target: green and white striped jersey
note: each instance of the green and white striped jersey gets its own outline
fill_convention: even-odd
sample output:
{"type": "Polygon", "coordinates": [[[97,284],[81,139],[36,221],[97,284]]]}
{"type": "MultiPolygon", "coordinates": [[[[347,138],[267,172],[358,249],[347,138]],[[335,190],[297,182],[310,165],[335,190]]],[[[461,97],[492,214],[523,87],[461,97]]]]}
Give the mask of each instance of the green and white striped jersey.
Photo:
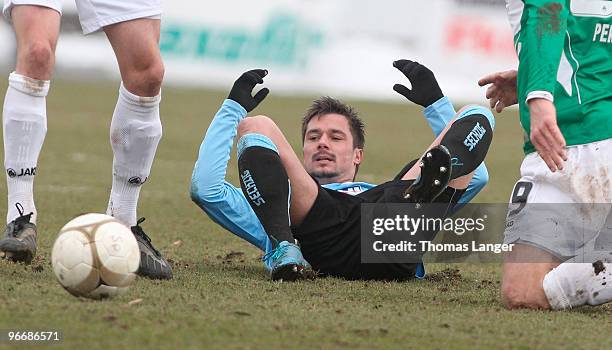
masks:
{"type": "Polygon", "coordinates": [[[529,142],[530,118],[527,102],[530,98],[541,97],[553,100],[557,110],[557,121],[568,145],[577,145],[612,138],[612,1],[592,0],[507,0],[508,14],[513,31],[515,48],[519,58],[518,95],[521,122],[526,134],[524,150],[527,154],[534,151],[533,145],[529,142]]]}

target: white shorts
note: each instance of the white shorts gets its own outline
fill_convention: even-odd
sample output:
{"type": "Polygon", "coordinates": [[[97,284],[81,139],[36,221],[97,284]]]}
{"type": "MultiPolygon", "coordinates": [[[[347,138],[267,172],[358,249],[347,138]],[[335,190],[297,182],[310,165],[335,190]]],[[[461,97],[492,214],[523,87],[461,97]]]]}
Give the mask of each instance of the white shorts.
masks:
{"type": "MultiPolygon", "coordinates": [[[[84,34],[89,34],[100,30],[104,27],[113,24],[140,18],[152,18],[157,19],[161,18],[162,9],[161,0],[75,0],[80,21],[84,34]]],[[[10,22],[12,7],[16,5],[36,5],[50,8],[62,14],[62,0],[4,0],[3,16],[10,22]]]]}
{"type": "Polygon", "coordinates": [[[568,157],[563,170],[552,173],[539,155],[535,152],[526,156],[521,166],[521,178],[515,185],[510,202],[510,207],[507,218],[504,243],[526,243],[543,249],[563,260],[586,254],[585,249],[603,249],[609,253],[612,249],[608,246],[612,239],[612,216],[610,210],[612,203],[612,138],[598,142],[568,147],[568,157]],[[601,242],[608,244],[602,248],[601,242]]]}

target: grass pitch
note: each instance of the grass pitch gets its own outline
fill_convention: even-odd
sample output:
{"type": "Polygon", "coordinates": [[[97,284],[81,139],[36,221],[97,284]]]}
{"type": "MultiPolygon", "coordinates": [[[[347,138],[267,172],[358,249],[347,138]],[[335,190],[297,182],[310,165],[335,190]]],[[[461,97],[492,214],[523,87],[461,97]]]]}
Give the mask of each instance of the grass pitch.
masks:
{"type": "MultiPolygon", "coordinates": [[[[50,250],[56,234],[66,221],[83,212],[105,212],[110,187],[112,154],[108,139],[108,129],[116,98],[117,85],[56,82],[48,99],[49,130],[40,159],[35,189],[39,220],[39,254],[30,267],[0,261],[0,330],[62,330],[64,340],[52,348],[124,349],[129,348],[302,349],[365,349],[382,348],[405,349],[609,349],[612,342],[612,307],[583,308],[566,312],[506,311],[499,300],[500,264],[428,264],[428,280],[399,283],[353,282],[330,278],[294,283],[271,283],[259,259],[261,252],[217,226],[189,200],[190,175],[204,132],[227,93],[165,88],[162,105],[164,132],[150,178],[141,194],[139,214],[148,218],[143,226],[157,247],[173,262],[175,279],[161,282],[141,279],[123,296],[107,301],[90,301],[72,297],[59,286],[50,267],[50,250]]],[[[416,158],[433,137],[419,109],[407,104],[387,104],[351,101],[362,114],[367,125],[365,163],[361,166],[359,180],[381,182],[395,174],[407,160],[416,158]]],[[[515,110],[498,116],[493,146],[487,159],[491,181],[475,201],[505,203],[516,180],[522,155],[521,146],[522,135],[515,110]]],[[[311,99],[274,97],[274,93],[255,111],[275,118],[296,149],[300,149],[299,125],[302,114],[311,99]]],[[[237,184],[235,158],[230,165],[230,178],[237,184]]],[[[0,348],[27,345],[2,343],[0,348]]],[[[6,193],[5,180],[1,180],[1,193],[6,193]]],[[[36,344],[41,349],[52,345],[36,344]]],[[[5,82],[0,90],[4,97],[5,82]]]]}

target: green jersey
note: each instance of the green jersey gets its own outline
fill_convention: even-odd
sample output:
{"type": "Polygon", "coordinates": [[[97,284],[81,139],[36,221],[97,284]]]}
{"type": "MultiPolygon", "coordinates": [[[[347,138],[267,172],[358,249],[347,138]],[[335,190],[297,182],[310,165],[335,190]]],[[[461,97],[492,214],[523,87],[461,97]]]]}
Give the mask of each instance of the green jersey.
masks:
{"type": "Polygon", "coordinates": [[[524,150],[529,153],[534,151],[534,147],[529,140],[530,126],[530,117],[527,103],[528,99],[538,97],[553,100],[557,111],[557,123],[568,145],[577,145],[612,138],[612,1],[590,0],[507,0],[508,15],[514,32],[514,45],[519,58],[518,81],[518,98],[520,110],[520,120],[526,135],[524,150]]]}

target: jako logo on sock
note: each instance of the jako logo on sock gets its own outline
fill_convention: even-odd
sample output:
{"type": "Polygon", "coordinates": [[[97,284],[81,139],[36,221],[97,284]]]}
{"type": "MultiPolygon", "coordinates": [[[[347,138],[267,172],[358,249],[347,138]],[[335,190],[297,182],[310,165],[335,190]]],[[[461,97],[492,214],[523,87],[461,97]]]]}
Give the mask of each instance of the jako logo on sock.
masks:
{"type": "Polygon", "coordinates": [[[31,167],[33,168],[21,168],[19,173],[17,173],[14,169],[10,168],[7,169],[7,175],[11,178],[25,176],[32,176],[36,175],[36,167],[31,167]]]}
{"type": "Polygon", "coordinates": [[[464,145],[467,147],[469,151],[472,151],[477,145],[482,138],[486,133],[486,129],[477,122],[477,123],[468,135],[464,141],[464,145]]]}
{"type": "Polygon", "coordinates": [[[253,202],[256,206],[260,206],[261,204],[265,204],[265,200],[263,198],[260,194],[249,170],[247,168],[241,175],[242,180],[245,187],[245,190],[249,197],[253,202]]]}
{"type": "Polygon", "coordinates": [[[135,177],[131,177],[128,181],[128,183],[135,185],[141,185],[145,183],[147,181],[148,177],[146,177],[143,181],[140,177],[136,176],[133,176],[135,177]]]}

